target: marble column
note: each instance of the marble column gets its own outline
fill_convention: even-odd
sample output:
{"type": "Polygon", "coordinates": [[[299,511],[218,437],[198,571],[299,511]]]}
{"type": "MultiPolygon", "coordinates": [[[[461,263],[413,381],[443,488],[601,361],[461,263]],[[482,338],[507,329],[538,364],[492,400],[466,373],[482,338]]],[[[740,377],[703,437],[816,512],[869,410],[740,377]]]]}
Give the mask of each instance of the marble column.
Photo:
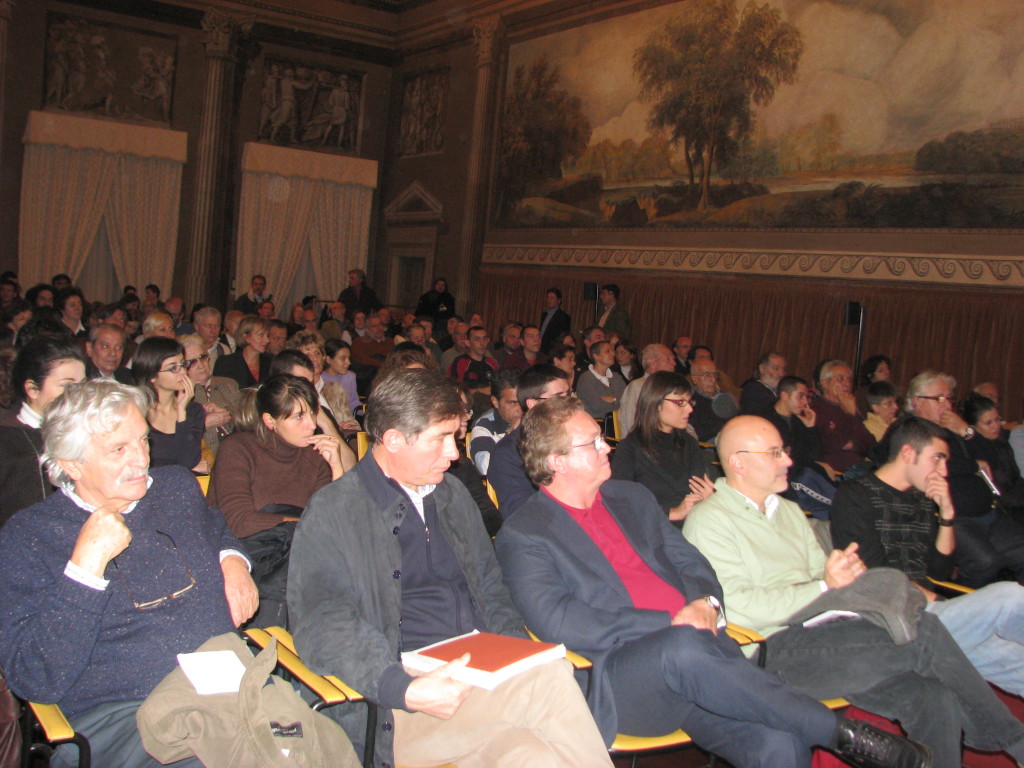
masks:
{"type": "Polygon", "coordinates": [[[475,292],[488,198],[487,169],[495,99],[495,75],[504,27],[501,16],[492,16],[479,21],[474,28],[474,38],[477,48],[477,72],[471,135],[463,220],[456,272],[459,280],[458,295],[472,297],[475,292]]]}
{"type": "MultiPolygon", "coordinates": [[[[0,0],[0,137],[3,137],[4,121],[4,109],[5,95],[4,86],[7,81],[6,65],[8,30],[15,3],[11,0],[0,0]]],[[[0,155],[0,160],[4,159],[0,155]]]]}
{"type": "Polygon", "coordinates": [[[219,265],[215,269],[216,260],[226,258],[224,231],[224,201],[226,186],[225,158],[229,149],[229,122],[236,64],[240,54],[240,44],[249,34],[255,19],[226,16],[215,11],[208,11],[203,18],[204,43],[208,66],[201,125],[195,161],[195,185],[192,196],[193,212],[187,273],[184,290],[185,307],[189,307],[199,301],[215,301],[221,297],[213,295],[218,283],[219,265]]]}

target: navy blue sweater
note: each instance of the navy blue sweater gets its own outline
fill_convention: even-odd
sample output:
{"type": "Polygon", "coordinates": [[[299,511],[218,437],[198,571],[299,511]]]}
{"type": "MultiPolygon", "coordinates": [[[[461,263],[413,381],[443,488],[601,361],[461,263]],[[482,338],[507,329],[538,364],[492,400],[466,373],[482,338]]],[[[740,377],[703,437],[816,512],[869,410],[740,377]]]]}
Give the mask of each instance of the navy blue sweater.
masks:
{"type": "Polygon", "coordinates": [[[70,719],[105,702],[142,700],[177,665],[176,653],[192,651],[211,637],[233,630],[218,555],[224,549],[244,550],[226,526],[220,513],[208,506],[191,472],[176,466],[153,469],[150,491],[125,518],[133,537],[127,549],[106,567],[105,578],[111,580],[104,591],[95,590],[64,575],[64,570],[88,514],[60,492],[14,515],[0,531],[0,663],[12,689],[24,698],[44,703],[58,703],[70,719]],[[129,593],[141,604],[188,586],[188,565],[197,585],[184,594],[145,611],[135,608],[129,593]]]}

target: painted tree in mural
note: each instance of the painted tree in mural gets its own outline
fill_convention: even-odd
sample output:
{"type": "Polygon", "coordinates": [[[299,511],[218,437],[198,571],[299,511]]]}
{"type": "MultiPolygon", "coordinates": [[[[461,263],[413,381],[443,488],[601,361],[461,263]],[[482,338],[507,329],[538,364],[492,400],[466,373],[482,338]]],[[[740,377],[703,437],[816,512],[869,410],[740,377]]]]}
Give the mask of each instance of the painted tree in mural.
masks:
{"type": "Polygon", "coordinates": [[[710,173],[716,162],[752,130],[754,105],[769,104],[779,83],[794,81],[803,45],[797,28],[782,20],[780,13],[766,4],[748,3],[740,14],[734,0],[692,0],[684,5],[684,13],[651,36],[634,54],[634,68],[641,85],[641,97],[653,103],[648,124],[653,129],[669,128],[674,142],[686,151],[688,165],[700,165],[702,190],[698,208],[705,211],[710,205],[710,173]]]}
{"type": "Polygon", "coordinates": [[[506,94],[499,151],[497,187],[497,201],[499,216],[507,213],[508,207],[524,195],[529,184],[536,181],[562,178],[562,164],[580,156],[588,145],[592,128],[582,109],[580,99],[559,88],[560,68],[549,64],[546,57],[541,56],[528,66],[517,66],[506,94]]]}

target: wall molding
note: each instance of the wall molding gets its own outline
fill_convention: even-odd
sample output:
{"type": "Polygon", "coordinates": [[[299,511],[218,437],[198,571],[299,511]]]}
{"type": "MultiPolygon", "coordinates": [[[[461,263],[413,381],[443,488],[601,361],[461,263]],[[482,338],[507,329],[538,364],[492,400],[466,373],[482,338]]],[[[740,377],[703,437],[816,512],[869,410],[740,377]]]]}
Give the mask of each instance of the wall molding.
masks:
{"type": "Polygon", "coordinates": [[[692,249],[672,247],[625,248],[616,246],[585,246],[484,244],[482,265],[525,265],[571,267],[595,267],[620,270],[653,270],[683,273],[710,273],[755,276],[781,276],[830,279],[852,279],[885,282],[905,282],[949,286],[1024,288],[1024,256],[969,256],[953,254],[867,253],[786,250],[692,249]]]}

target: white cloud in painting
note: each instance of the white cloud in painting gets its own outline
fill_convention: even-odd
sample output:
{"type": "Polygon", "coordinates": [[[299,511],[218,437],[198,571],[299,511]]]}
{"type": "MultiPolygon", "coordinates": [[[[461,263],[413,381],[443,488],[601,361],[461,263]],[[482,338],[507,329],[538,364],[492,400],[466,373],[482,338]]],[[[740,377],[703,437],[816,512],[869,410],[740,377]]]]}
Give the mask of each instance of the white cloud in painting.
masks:
{"type": "Polygon", "coordinates": [[[616,144],[631,138],[637,142],[641,141],[649,135],[648,123],[650,108],[648,104],[643,103],[638,100],[633,100],[626,108],[623,113],[594,128],[591,139],[591,145],[595,145],[606,139],[616,144]]]}

